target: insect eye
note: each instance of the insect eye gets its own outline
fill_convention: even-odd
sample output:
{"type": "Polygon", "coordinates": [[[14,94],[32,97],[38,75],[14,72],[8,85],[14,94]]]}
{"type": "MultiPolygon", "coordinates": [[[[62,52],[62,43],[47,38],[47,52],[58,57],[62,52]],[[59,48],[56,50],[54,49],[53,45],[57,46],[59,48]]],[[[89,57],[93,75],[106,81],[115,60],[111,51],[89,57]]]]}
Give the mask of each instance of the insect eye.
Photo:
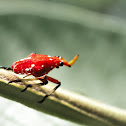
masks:
{"type": "Polygon", "coordinates": [[[59,66],[63,66],[63,62],[61,62],[60,61],[59,66]]]}
{"type": "Polygon", "coordinates": [[[61,56],[56,56],[59,57],[61,56]]]}

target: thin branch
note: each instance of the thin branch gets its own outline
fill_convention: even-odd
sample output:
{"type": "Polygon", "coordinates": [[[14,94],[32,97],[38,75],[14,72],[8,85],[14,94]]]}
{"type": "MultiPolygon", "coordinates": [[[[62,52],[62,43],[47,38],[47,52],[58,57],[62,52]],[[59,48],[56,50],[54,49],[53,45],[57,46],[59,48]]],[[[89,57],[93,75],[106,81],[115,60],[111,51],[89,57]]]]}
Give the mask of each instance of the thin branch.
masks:
{"type": "Polygon", "coordinates": [[[43,112],[57,116],[80,124],[87,124],[91,126],[97,125],[98,126],[125,126],[126,124],[126,111],[115,107],[110,106],[92,99],[88,97],[77,94],[60,88],[51,96],[50,96],[44,103],[40,104],[36,102],[42,99],[45,94],[45,93],[49,93],[53,87],[49,84],[45,86],[41,86],[41,87],[37,85],[37,81],[25,82],[25,84],[20,82],[18,83],[13,83],[8,85],[4,84],[11,80],[15,79],[19,79],[20,77],[12,72],[6,70],[0,69],[0,82],[1,80],[0,89],[0,95],[10,99],[21,103],[25,105],[40,111],[43,112]],[[34,84],[32,88],[30,88],[26,91],[23,93],[20,92],[21,88],[25,88],[23,86],[32,82],[34,84]]]}

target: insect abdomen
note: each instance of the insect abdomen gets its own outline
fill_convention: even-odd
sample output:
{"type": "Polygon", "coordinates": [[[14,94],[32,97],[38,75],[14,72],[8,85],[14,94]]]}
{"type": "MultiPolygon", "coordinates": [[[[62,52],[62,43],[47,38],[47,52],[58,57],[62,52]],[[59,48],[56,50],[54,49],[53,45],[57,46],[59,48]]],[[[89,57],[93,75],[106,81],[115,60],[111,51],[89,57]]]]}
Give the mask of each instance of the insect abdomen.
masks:
{"type": "Polygon", "coordinates": [[[27,60],[20,60],[16,62],[12,65],[12,67],[13,71],[18,74],[22,74],[27,73],[25,74],[30,73],[31,73],[33,67],[35,66],[31,61],[27,60]]]}

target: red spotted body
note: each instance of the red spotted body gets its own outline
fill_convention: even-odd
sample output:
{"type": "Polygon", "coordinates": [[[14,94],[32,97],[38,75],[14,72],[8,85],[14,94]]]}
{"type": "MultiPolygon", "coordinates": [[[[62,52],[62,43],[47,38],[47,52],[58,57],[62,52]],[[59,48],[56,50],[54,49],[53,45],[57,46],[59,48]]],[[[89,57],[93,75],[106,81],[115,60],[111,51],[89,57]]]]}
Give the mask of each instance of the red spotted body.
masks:
{"type": "Polygon", "coordinates": [[[48,55],[46,55],[31,53],[33,54],[31,54],[27,57],[18,61],[17,60],[14,64],[13,62],[12,68],[15,73],[20,74],[27,74],[31,73],[33,76],[38,77],[42,76],[46,74],[48,74],[48,72],[56,67],[59,67],[60,62],[62,62],[64,61],[60,58],[62,57],[58,57],[56,56],[52,57],[48,55]]]}
{"type": "MultiPolygon", "coordinates": [[[[7,84],[14,82],[28,81],[32,79],[24,79],[28,76],[31,75],[33,75],[35,78],[31,80],[41,80],[42,84],[41,82],[40,85],[45,85],[49,82],[48,81],[54,82],[53,83],[57,84],[57,85],[49,95],[45,95],[45,97],[40,101],[38,102],[41,103],[57,89],[61,84],[61,82],[56,79],[55,79],[51,77],[46,75],[51,71],[51,70],[55,68],[59,68],[59,66],[63,66],[64,65],[70,67],[73,65],[78,58],[79,55],[77,55],[69,62],[68,62],[60,56],[52,56],[40,54],[31,53],[33,54],[31,54],[27,57],[18,61],[14,62],[12,66],[13,67],[5,67],[1,66],[0,68],[6,69],[7,70],[11,70],[17,74],[26,74],[23,79],[19,79],[13,80],[8,82],[7,84]]],[[[30,85],[26,85],[26,88],[21,91],[24,92],[28,87],[32,87],[32,84],[28,84],[30,85]]]]}

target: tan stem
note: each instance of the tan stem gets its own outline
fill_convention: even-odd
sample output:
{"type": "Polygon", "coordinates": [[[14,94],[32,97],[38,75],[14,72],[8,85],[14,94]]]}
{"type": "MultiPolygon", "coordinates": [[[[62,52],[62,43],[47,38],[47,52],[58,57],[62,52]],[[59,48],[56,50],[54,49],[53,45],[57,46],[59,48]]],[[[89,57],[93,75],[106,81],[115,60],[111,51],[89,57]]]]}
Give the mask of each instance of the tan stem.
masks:
{"type": "Polygon", "coordinates": [[[24,88],[24,84],[20,82],[18,83],[13,83],[8,85],[4,84],[11,80],[16,79],[22,78],[12,72],[6,70],[0,69],[0,82],[1,80],[0,87],[0,95],[18,102],[42,112],[57,116],[64,119],[81,124],[86,124],[90,126],[96,126],[94,125],[101,126],[126,126],[126,111],[122,109],[111,106],[92,99],[86,96],[84,96],[59,88],[52,96],[48,96],[50,97],[43,102],[45,103],[40,104],[37,102],[45,96],[45,93],[48,94],[52,91],[53,87],[49,84],[45,86],[42,86],[36,85],[37,81],[33,79],[30,83],[32,82],[34,86],[23,93],[20,92],[20,88],[24,88]]]}

